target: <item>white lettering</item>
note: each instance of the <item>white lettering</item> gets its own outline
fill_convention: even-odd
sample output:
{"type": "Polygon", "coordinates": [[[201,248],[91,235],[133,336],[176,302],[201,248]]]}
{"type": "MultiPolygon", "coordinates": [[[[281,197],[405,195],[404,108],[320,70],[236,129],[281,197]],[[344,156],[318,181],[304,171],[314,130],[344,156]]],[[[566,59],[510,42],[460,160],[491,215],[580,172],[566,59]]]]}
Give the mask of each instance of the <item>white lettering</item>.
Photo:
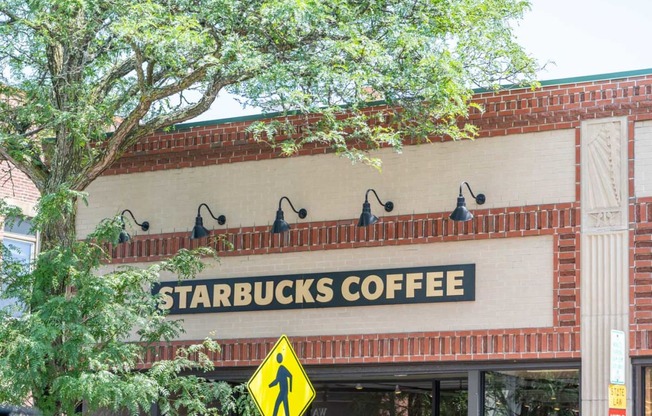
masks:
{"type": "Polygon", "coordinates": [[[442,287],[443,287],[443,272],[428,272],[426,280],[426,297],[440,297],[444,295],[442,287]]]}
{"type": "Polygon", "coordinates": [[[171,295],[169,294],[173,292],[173,287],[162,287],[159,292],[161,296],[159,307],[164,310],[172,309],[173,305],[173,299],[171,295]]]}
{"type": "Polygon", "coordinates": [[[211,307],[210,299],[206,285],[199,285],[195,287],[190,306],[191,309],[197,308],[200,303],[205,307],[211,307]]]}
{"type": "Polygon", "coordinates": [[[293,299],[292,296],[285,295],[284,290],[287,288],[292,288],[293,282],[290,280],[283,280],[277,284],[275,292],[277,300],[280,304],[284,304],[284,305],[292,303],[293,299]]]}
{"type": "Polygon", "coordinates": [[[187,297],[190,292],[191,292],[192,288],[189,286],[176,286],[175,289],[174,289],[176,293],[179,293],[179,308],[184,310],[187,306],[187,297]]]}
{"type": "Polygon", "coordinates": [[[323,278],[318,280],[317,285],[317,290],[318,294],[316,300],[321,303],[325,303],[329,302],[333,300],[333,295],[334,295],[332,287],[333,279],[329,278],[323,278]]]}
{"type": "Polygon", "coordinates": [[[231,305],[229,298],[231,295],[231,286],[224,284],[214,284],[213,289],[213,307],[222,307],[220,306],[230,307],[231,305]]]}
{"type": "Polygon", "coordinates": [[[422,285],[423,273],[409,273],[405,276],[407,277],[406,288],[406,298],[415,298],[415,291],[418,289],[422,289],[422,285]]]}
{"type": "Polygon", "coordinates": [[[360,298],[360,294],[356,292],[356,293],[351,292],[351,286],[354,284],[359,286],[360,278],[357,276],[349,276],[343,281],[342,286],[342,295],[346,301],[356,301],[360,298]]]}
{"type": "Polygon", "coordinates": [[[463,271],[459,270],[454,271],[449,271],[447,274],[447,282],[446,291],[448,296],[460,296],[464,295],[463,279],[464,275],[463,271]]]}
{"type": "Polygon", "coordinates": [[[395,294],[397,290],[401,290],[402,286],[403,274],[388,274],[387,276],[386,299],[395,299],[395,294]]]}
{"type": "Polygon", "coordinates": [[[308,279],[306,280],[300,280],[296,281],[295,290],[296,294],[295,303],[314,303],[315,301],[310,291],[311,286],[315,279],[308,279]]]}
{"type": "Polygon", "coordinates": [[[371,300],[376,300],[381,297],[384,290],[384,285],[383,281],[379,276],[375,275],[368,275],[364,280],[362,284],[361,290],[362,294],[366,299],[371,300]],[[371,292],[371,287],[372,283],[374,285],[375,291],[371,292]]]}
{"type": "Polygon", "coordinates": [[[266,296],[263,296],[263,282],[254,282],[254,302],[258,305],[263,306],[271,304],[274,299],[274,281],[266,281],[265,284],[265,289],[264,291],[266,296]]]}
{"type": "Polygon", "coordinates": [[[246,306],[252,303],[252,297],[251,293],[252,287],[250,283],[236,283],[234,286],[234,306],[246,306]]]}

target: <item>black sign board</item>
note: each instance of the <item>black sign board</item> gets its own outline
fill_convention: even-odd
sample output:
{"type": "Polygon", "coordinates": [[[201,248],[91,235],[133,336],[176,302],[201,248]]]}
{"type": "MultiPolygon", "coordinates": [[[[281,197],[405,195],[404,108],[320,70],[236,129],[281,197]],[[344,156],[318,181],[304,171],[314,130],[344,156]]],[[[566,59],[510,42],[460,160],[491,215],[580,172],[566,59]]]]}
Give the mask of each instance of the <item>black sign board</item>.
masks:
{"type": "Polygon", "coordinates": [[[240,278],[231,278],[159,283],[152,288],[152,292],[161,295],[161,308],[172,314],[207,313],[338,307],[468,301],[475,301],[475,264],[456,265],[317,273],[240,278]]]}

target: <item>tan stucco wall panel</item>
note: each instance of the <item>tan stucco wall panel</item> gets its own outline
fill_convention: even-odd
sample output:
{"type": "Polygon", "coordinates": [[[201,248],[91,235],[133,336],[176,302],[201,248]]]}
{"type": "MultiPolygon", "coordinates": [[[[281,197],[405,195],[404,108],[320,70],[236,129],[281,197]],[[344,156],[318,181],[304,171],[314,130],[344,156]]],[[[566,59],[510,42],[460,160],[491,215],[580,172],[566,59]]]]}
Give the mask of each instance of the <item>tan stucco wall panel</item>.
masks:
{"type": "MultiPolygon", "coordinates": [[[[273,223],[280,196],[289,196],[296,208],[305,207],[308,211],[307,221],[355,219],[360,213],[365,191],[374,187],[383,201],[392,200],[395,204],[395,210],[389,215],[373,199],[372,212],[378,216],[451,211],[454,207],[460,181],[469,181],[475,193],[485,193],[487,197],[485,208],[570,202],[575,200],[575,132],[570,129],[564,130],[481,139],[474,141],[436,143],[431,145],[407,146],[400,155],[387,148],[376,153],[383,161],[382,173],[366,165],[353,165],[347,160],[331,155],[309,156],[150,172],[100,177],[89,188],[89,206],[80,205],[77,226],[81,238],[90,232],[99,219],[112,216],[127,208],[131,209],[139,221],[148,220],[151,225],[150,233],[188,231],[192,228],[198,205],[203,202],[208,203],[216,215],[224,214],[228,217],[226,227],[265,225],[273,223]]],[[[300,220],[284,202],[285,219],[292,223],[300,220]]],[[[204,223],[209,229],[222,228],[204,212],[204,223]]],[[[469,209],[478,207],[465,191],[469,209]]],[[[136,227],[132,227],[132,234],[143,233],[136,227]]]]}
{"type": "Polygon", "coordinates": [[[184,320],[187,333],[183,334],[182,339],[201,339],[207,336],[223,338],[275,337],[283,333],[295,336],[463,330],[541,327],[549,327],[553,325],[552,248],[552,236],[531,237],[389,247],[232,257],[222,258],[220,263],[202,273],[201,278],[212,279],[216,278],[265,276],[270,275],[392,268],[476,263],[476,301],[465,302],[348,307],[177,315],[184,320]]]}

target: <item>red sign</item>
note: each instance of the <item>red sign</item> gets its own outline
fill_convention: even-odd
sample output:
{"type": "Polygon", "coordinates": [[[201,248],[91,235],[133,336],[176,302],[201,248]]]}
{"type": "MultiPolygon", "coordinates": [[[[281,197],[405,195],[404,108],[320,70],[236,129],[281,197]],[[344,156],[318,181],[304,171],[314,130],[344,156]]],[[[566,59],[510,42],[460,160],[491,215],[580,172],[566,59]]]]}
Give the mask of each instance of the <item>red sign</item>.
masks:
{"type": "Polygon", "coordinates": [[[626,416],[626,409],[618,409],[610,408],[609,411],[608,415],[611,416],[626,416]]]}

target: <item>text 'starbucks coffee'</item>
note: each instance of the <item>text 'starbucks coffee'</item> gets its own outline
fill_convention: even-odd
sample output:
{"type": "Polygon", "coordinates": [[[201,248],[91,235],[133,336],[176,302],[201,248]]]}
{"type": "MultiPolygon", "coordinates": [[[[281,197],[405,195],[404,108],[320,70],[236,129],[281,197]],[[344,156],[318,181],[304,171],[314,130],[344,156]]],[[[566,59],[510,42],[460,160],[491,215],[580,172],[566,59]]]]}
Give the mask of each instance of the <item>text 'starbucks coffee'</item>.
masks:
{"type": "Polygon", "coordinates": [[[475,297],[475,264],[358,271],[235,278],[215,279],[187,282],[163,282],[153,287],[153,292],[161,295],[161,307],[173,314],[307,308],[316,308],[438,302],[473,301],[475,297]]]}

